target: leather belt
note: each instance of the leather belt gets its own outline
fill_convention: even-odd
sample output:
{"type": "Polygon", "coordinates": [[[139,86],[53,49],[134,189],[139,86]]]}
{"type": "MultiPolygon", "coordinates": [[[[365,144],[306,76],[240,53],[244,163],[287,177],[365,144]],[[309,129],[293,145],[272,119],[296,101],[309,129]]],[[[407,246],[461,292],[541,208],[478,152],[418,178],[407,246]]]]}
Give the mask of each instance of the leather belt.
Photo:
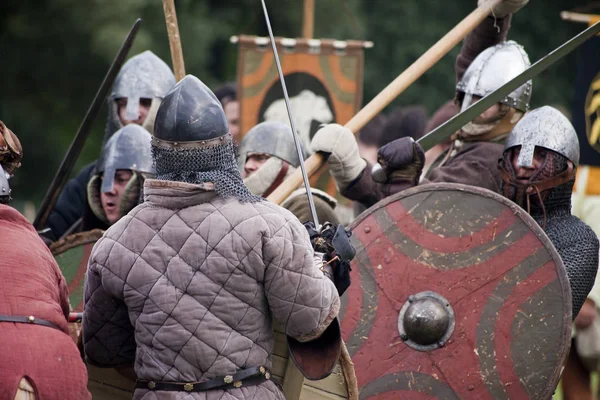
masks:
{"type": "Polygon", "coordinates": [[[200,392],[218,389],[222,390],[235,388],[239,388],[243,386],[252,386],[260,384],[270,379],[271,376],[269,370],[263,366],[259,366],[241,370],[233,375],[228,375],[203,382],[194,382],[190,383],[172,382],[148,381],[136,380],[136,388],[141,389],[146,389],[154,391],[172,391],[195,392],[200,392]]]}
{"type": "Polygon", "coordinates": [[[31,316],[20,316],[0,315],[0,322],[4,322],[23,323],[30,324],[39,325],[56,329],[64,333],[62,329],[53,323],[49,321],[31,316]]]}

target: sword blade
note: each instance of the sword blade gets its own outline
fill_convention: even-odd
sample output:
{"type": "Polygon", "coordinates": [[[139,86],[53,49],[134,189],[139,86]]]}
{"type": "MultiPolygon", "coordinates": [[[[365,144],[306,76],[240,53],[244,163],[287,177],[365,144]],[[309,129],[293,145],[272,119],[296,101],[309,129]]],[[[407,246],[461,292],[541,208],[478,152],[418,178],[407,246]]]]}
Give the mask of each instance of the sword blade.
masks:
{"type": "Polygon", "coordinates": [[[518,88],[547,69],[557,61],[561,59],[581,45],[586,41],[600,32],[600,22],[582,32],[559,47],[532,65],[526,70],[505,84],[477,102],[473,104],[463,112],[458,114],[440,126],[418,140],[424,151],[428,150],[452,136],[456,132],[468,123],[518,88]]]}
{"type": "Polygon", "coordinates": [[[315,207],[308,177],[305,167],[303,154],[301,149],[293,116],[285,82],[272,30],[270,20],[266,6],[265,0],[261,0],[265,18],[270,37],[277,69],[282,87],[283,93],[292,131],[293,136],[300,163],[301,170],[308,199],[309,205],[315,226],[320,231],[320,226],[315,207]]]}
{"type": "Polygon", "coordinates": [[[122,46],[109,69],[90,106],[49,188],[42,202],[33,224],[36,230],[42,229],[46,223],[49,216],[73,168],[91,130],[92,124],[98,114],[105,99],[115,80],[117,75],[123,64],[132,45],[142,20],[137,19],[125,40],[122,46]]]}

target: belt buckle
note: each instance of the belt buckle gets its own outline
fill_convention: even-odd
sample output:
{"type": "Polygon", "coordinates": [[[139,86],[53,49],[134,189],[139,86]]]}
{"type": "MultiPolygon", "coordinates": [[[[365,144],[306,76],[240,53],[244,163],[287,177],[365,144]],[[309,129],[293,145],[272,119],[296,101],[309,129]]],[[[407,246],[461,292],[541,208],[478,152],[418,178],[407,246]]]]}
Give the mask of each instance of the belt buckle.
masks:
{"type": "Polygon", "coordinates": [[[183,385],[185,386],[183,387],[186,392],[190,392],[194,389],[194,385],[191,383],[187,383],[183,385]]]}

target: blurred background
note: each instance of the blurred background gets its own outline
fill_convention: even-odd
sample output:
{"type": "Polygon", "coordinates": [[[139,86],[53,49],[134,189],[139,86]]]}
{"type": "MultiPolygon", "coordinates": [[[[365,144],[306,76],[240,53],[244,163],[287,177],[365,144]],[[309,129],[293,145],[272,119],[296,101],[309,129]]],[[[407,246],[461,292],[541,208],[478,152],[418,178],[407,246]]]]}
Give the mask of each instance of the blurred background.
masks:
{"type": "MultiPolygon", "coordinates": [[[[27,201],[28,215],[39,204],[53,177],[111,62],[136,18],[141,17],[144,21],[129,56],[150,49],[171,66],[171,59],[161,0],[39,0],[35,1],[3,0],[0,4],[0,118],[21,140],[24,150],[23,164],[12,180],[14,205],[23,211],[27,201]]],[[[365,104],[425,51],[476,7],[477,0],[442,1],[438,0],[316,0],[314,38],[324,38],[369,40],[374,42],[374,48],[365,50],[364,99],[365,104]]],[[[259,0],[177,0],[176,5],[187,73],[194,74],[212,87],[235,79],[238,46],[229,42],[230,35],[268,35],[259,0]]],[[[509,37],[524,45],[533,63],[585,28],[585,25],[561,21],[560,10],[572,9],[584,10],[590,4],[589,0],[533,0],[515,16],[509,37]]],[[[424,105],[430,115],[454,95],[455,80],[454,63],[458,47],[394,102],[392,106],[424,105]]],[[[577,54],[571,54],[534,81],[533,107],[549,104],[570,109],[573,96],[577,54]]],[[[276,36],[300,37],[302,32],[303,0],[270,0],[268,4],[276,36]]],[[[105,107],[97,119],[74,173],[98,156],[103,135],[106,113],[105,107]]]]}

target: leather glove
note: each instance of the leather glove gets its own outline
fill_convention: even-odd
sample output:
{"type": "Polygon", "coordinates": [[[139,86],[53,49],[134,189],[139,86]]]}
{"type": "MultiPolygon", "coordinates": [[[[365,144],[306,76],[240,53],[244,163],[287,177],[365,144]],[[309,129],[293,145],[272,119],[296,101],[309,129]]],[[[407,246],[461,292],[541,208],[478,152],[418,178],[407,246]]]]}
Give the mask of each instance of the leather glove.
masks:
{"type": "MultiPolygon", "coordinates": [[[[495,17],[503,18],[510,14],[514,14],[515,13],[528,3],[529,0],[503,0],[500,4],[493,8],[492,13],[495,17]]],[[[478,6],[480,6],[490,1],[491,0],[478,0],[478,6]]]]}
{"type": "Polygon", "coordinates": [[[340,297],[347,289],[351,284],[350,273],[351,269],[350,262],[355,256],[355,250],[349,240],[351,233],[347,231],[341,224],[336,227],[327,221],[324,225],[319,233],[315,227],[313,222],[306,222],[304,225],[308,232],[313,247],[316,252],[323,253],[323,263],[332,268],[332,274],[325,274],[333,281],[340,297]]]}
{"type": "Polygon", "coordinates": [[[410,137],[404,137],[393,141],[385,145],[378,150],[378,161],[385,173],[389,181],[396,179],[406,179],[418,182],[425,162],[425,154],[421,146],[410,137]]]}
{"type": "Polygon", "coordinates": [[[17,136],[0,120],[0,163],[5,172],[12,176],[15,169],[21,166],[21,162],[23,154],[21,144],[17,136]]]}
{"type": "Polygon", "coordinates": [[[335,180],[339,190],[343,190],[358,177],[367,165],[366,161],[359,156],[358,145],[353,133],[343,126],[336,124],[329,124],[318,130],[312,140],[311,145],[312,151],[328,154],[329,169],[331,174],[335,180]]]}

